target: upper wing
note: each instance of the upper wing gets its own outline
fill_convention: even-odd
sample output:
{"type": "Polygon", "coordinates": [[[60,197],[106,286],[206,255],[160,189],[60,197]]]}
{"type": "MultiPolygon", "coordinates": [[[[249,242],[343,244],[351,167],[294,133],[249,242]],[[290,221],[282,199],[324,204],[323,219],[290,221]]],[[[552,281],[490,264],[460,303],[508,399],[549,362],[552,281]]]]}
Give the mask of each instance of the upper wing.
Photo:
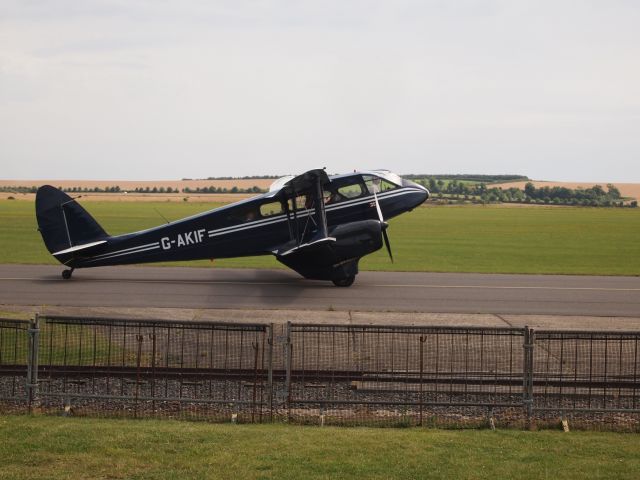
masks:
{"type": "Polygon", "coordinates": [[[282,196],[288,198],[294,197],[297,193],[312,189],[319,181],[322,186],[330,182],[330,179],[324,169],[313,169],[297,176],[285,176],[275,181],[271,186],[268,196],[282,196]]]}

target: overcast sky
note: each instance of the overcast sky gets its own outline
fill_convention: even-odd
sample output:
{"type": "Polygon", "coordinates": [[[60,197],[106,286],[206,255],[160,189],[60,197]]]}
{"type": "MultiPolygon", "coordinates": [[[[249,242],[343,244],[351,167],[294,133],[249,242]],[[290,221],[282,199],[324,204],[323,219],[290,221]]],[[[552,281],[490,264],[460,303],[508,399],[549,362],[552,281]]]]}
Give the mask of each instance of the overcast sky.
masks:
{"type": "Polygon", "coordinates": [[[326,167],[330,173],[371,168],[387,168],[400,173],[517,173],[548,180],[640,182],[640,2],[635,0],[519,1],[512,0],[346,1],[178,1],[0,0],[0,178],[107,179],[168,179],[296,173],[315,167],[326,167]]]}

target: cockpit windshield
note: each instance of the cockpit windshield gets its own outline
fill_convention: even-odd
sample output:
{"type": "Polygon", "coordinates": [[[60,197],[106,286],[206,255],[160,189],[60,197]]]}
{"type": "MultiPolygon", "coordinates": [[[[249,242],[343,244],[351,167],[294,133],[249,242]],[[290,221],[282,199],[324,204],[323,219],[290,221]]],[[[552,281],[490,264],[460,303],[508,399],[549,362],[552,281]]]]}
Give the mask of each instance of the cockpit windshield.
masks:
{"type": "Polygon", "coordinates": [[[397,174],[388,170],[375,170],[370,172],[378,176],[399,187],[403,184],[402,182],[402,178],[397,174]]]}
{"type": "Polygon", "coordinates": [[[398,178],[399,182],[396,184],[388,179],[381,176],[375,175],[363,175],[363,179],[367,188],[370,193],[379,193],[399,188],[401,184],[401,180],[399,176],[393,174],[398,178]]]}

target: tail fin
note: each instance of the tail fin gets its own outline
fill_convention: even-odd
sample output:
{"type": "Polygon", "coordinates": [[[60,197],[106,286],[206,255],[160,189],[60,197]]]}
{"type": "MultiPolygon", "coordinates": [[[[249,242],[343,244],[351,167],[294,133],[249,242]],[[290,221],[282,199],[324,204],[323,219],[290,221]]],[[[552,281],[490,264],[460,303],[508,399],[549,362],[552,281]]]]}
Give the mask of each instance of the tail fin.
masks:
{"type": "Polygon", "coordinates": [[[104,230],[82,206],[69,196],[60,190],[49,185],[43,185],[36,192],[36,215],[40,233],[49,252],[53,254],[70,248],[104,240],[109,236],[104,230]]]}

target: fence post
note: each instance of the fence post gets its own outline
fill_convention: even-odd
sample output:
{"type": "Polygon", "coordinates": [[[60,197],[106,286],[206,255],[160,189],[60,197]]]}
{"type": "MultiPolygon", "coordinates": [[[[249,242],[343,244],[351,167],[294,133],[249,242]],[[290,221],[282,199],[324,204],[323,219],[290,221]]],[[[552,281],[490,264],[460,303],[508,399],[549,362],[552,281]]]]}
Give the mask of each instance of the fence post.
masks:
{"type": "Polygon", "coordinates": [[[523,365],[524,369],[523,374],[524,389],[523,396],[523,401],[526,412],[526,427],[527,429],[531,428],[531,423],[533,408],[533,373],[534,367],[533,354],[535,339],[535,334],[533,329],[531,329],[527,326],[524,327],[524,341],[523,345],[524,353],[524,360],[523,365]]]}
{"type": "Polygon", "coordinates": [[[37,312],[32,320],[29,322],[28,337],[28,348],[27,369],[26,388],[28,412],[32,413],[34,405],[37,407],[38,399],[38,374],[39,332],[39,320],[37,312]]]}
{"type": "Polygon", "coordinates": [[[267,339],[268,347],[267,361],[268,375],[268,399],[270,422],[273,422],[273,342],[274,338],[273,334],[274,326],[272,322],[268,327],[268,341],[267,339]]]}
{"type": "Polygon", "coordinates": [[[285,359],[285,367],[286,371],[285,384],[285,400],[289,417],[290,417],[291,385],[291,372],[292,354],[291,331],[291,323],[292,322],[288,321],[286,327],[285,359]]]}
{"type": "Polygon", "coordinates": [[[424,399],[423,384],[424,362],[424,343],[426,342],[426,338],[423,334],[419,338],[420,356],[419,391],[420,396],[419,399],[420,403],[419,408],[419,423],[421,427],[424,426],[423,419],[423,409],[424,399]]]}

